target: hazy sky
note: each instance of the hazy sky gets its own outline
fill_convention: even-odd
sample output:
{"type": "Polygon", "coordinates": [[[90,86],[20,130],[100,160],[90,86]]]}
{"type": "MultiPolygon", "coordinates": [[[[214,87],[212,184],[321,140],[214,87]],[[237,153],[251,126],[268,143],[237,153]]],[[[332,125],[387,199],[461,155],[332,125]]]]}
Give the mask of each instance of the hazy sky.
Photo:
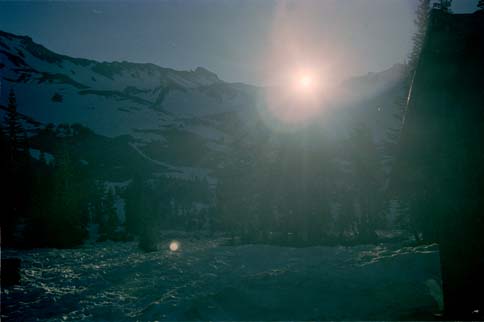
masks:
{"type": "MultiPolygon", "coordinates": [[[[299,64],[331,70],[331,76],[338,80],[351,76],[385,69],[396,63],[404,61],[410,49],[416,0],[316,0],[312,1],[232,0],[180,0],[176,1],[98,1],[0,2],[0,30],[31,36],[34,40],[59,53],[104,61],[123,60],[138,62],[150,62],[166,67],[185,70],[203,66],[215,72],[224,80],[245,82],[255,84],[270,84],[278,81],[278,71],[299,64]]],[[[474,12],[477,0],[454,0],[454,12],[474,12]]]]}

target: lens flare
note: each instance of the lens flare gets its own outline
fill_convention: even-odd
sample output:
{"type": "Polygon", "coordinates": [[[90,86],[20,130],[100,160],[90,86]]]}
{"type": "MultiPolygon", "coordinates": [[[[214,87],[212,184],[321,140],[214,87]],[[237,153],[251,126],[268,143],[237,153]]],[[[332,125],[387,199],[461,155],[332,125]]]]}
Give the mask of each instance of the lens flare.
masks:
{"type": "Polygon", "coordinates": [[[292,77],[284,84],[265,89],[265,99],[262,105],[265,112],[269,118],[284,126],[285,125],[292,127],[304,126],[310,122],[314,121],[321,113],[325,105],[325,83],[323,78],[316,68],[305,68],[302,72],[295,69],[292,73],[292,77]]]}
{"type": "Polygon", "coordinates": [[[297,2],[287,1],[278,1],[274,12],[272,26],[266,53],[262,57],[263,73],[266,84],[270,84],[264,91],[257,101],[257,106],[264,121],[271,127],[284,130],[304,127],[321,119],[328,110],[335,93],[334,89],[336,85],[335,81],[339,76],[335,73],[334,66],[341,58],[335,55],[335,44],[327,40],[321,40],[319,36],[312,33],[305,17],[311,16],[314,12],[305,10],[309,6],[300,6],[297,2]]]}
{"type": "Polygon", "coordinates": [[[311,89],[312,88],[314,84],[314,80],[312,76],[311,78],[311,75],[305,74],[299,78],[299,85],[301,89],[306,90],[306,91],[311,89]]]}
{"type": "Polygon", "coordinates": [[[172,241],[169,245],[169,247],[170,251],[174,252],[179,250],[180,246],[180,243],[177,241],[172,241]]]}

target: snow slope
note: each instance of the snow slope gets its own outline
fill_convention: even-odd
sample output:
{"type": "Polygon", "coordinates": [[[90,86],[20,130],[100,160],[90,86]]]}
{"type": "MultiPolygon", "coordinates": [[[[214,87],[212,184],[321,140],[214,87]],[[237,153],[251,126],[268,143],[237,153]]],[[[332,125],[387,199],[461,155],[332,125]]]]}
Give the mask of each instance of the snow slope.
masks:
{"type": "Polygon", "coordinates": [[[214,114],[246,109],[253,105],[250,97],[251,89],[246,85],[224,83],[213,73],[200,67],[193,71],[179,71],[150,64],[140,64],[125,62],[99,62],[91,60],[75,58],[57,54],[36,43],[29,37],[15,35],[0,31],[0,78],[3,84],[0,99],[0,104],[6,105],[7,92],[11,87],[17,92],[19,111],[26,114],[43,123],[80,123],[90,128],[99,134],[111,137],[128,134],[136,135],[135,129],[158,129],[176,124],[175,118],[205,117],[214,114]],[[55,94],[60,95],[61,99],[53,99],[55,94]]]}
{"type": "Polygon", "coordinates": [[[47,249],[26,251],[4,251],[2,257],[14,256],[22,259],[22,285],[2,290],[2,318],[12,320],[87,320],[110,321],[138,320],[370,320],[427,319],[439,311],[439,257],[436,245],[413,247],[382,245],[378,246],[293,248],[255,245],[223,246],[222,239],[199,239],[189,238],[173,232],[165,235],[162,251],[141,254],[134,243],[100,243],[70,250],[47,249]],[[167,247],[172,238],[179,240],[182,248],[176,252],[170,252],[167,247]]]}
{"type": "MultiPolygon", "coordinates": [[[[183,178],[193,178],[197,173],[212,181],[216,180],[209,176],[211,165],[198,166],[198,160],[191,159],[191,153],[181,154],[179,146],[185,146],[188,151],[187,137],[197,145],[203,159],[214,159],[213,154],[220,154],[223,148],[220,143],[229,133],[223,132],[212,117],[229,113],[242,114],[254,108],[254,87],[242,84],[232,84],[221,81],[214,73],[200,67],[192,71],[179,71],[150,64],[140,64],[125,62],[100,62],[57,54],[36,43],[30,38],[0,31],[0,105],[6,106],[9,89],[15,89],[19,112],[43,124],[79,123],[92,130],[95,134],[110,138],[128,135],[129,144],[125,145],[125,155],[138,154],[157,167],[156,174],[168,170],[168,175],[183,178]],[[141,150],[149,144],[152,148],[150,152],[141,150]]],[[[79,157],[96,166],[99,160],[87,160],[86,155],[92,151],[80,151],[79,157]]],[[[120,177],[110,180],[126,180],[120,177]]]]}
{"type": "MultiPolygon", "coordinates": [[[[14,88],[17,93],[20,111],[43,123],[80,123],[92,129],[95,133],[110,137],[129,134],[136,138],[147,140],[155,139],[164,140],[163,135],[153,133],[147,138],[139,130],[161,130],[175,126],[200,135],[211,141],[211,137],[225,135],[207,122],[211,117],[232,113],[239,114],[242,123],[251,117],[262,102],[263,89],[241,83],[227,83],[221,80],[213,73],[200,67],[193,71],[179,71],[154,65],[125,62],[100,62],[57,54],[36,43],[30,38],[0,31],[0,79],[2,83],[0,95],[0,104],[6,105],[8,89],[14,88]],[[193,130],[192,121],[199,121],[197,128],[193,130]]],[[[378,136],[383,135],[388,127],[394,127],[395,100],[404,95],[403,80],[405,65],[397,64],[387,70],[349,79],[336,88],[330,103],[336,113],[323,125],[332,127],[331,132],[341,133],[341,129],[349,128],[354,120],[367,123],[378,132],[378,136]]]]}
{"type": "MultiPolygon", "coordinates": [[[[199,164],[199,159],[184,159],[176,164],[169,159],[174,152],[166,147],[187,146],[187,140],[205,148],[204,155],[196,157],[204,159],[215,159],[211,154],[223,154],[226,143],[243,136],[256,124],[260,124],[260,109],[264,110],[264,89],[240,83],[228,83],[221,80],[213,73],[200,67],[193,71],[179,71],[154,65],[125,62],[100,62],[57,54],[34,42],[31,38],[0,31],[0,105],[6,106],[8,91],[12,88],[16,91],[19,112],[43,123],[80,123],[100,135],[111,138],[128,135],[132,138],[131,142],[156,162],[166,165],[192,167],[199,164]],[[166,153],[148,153],[142,148],[150,144],[154,151],[165,149],[166,153]],[[175,134],[166,133],[176,130],[175,134]]],[[[335,140],[343,140],[356,123],[367,123],[374,131],[375,140],[382,141],[389,128],[399,127],[394,118],[397,108],[394,102],[404,94],[403,77],[406,67],[397,64],[385,71],[366,75],[345,81],[335,91],[329,112],[321,117],[321,127],[326,129],[327,136],[335,140]]],[[[204,165],[206,173],[217,165],[204,165]]],[[[127,145],[128,153],[138,153],[127,145]]]]}
{"type": "MultiPolygon", "coordinates": [[[[57,54],[34,42],[31,38],[0,31],[0,107],[7,105],[8,92],[12,88],[16,92],[19,112],[27,118],[45,124],[80,123],[94,132],[88,139],[77,138],[76,144],[82,147],[73,152],[76,159],[85,161],[86,167],[106,181],[124,181],[130,179],[134,172],[143,171],[147,177],[168,176],[185,180],[204,178],[214,187],[217,181],[216,172],[230,153],[232,144],[271,129],[272,143],[285,138],[278,135],[278,127],[266,119],[267,109],[264,97],[264,89],[240,83],[228,83],[221,80],[213,73],[201,67],[191,71],[179,71],[154,65],[125,62],[100,62],[57,54]],[[110,151],[112,155],[106,156],[102,151],[110,151]]],[[[361,123],[366,123],[373,131],[375,141],[382,142],[390,128],[398,128],[399,124],[394,115],[398,109],[395,102],[404,95],[403,77],[405,70],[404,65],[395,65],[388,70],[347,80],[337,88],[323,115],[312,120],[325,133],[312,136],[317,141],[322,135],[336,145],[344,148],[349,131],[361,123]]],[[[33,150],[53,154],[54,143],[31,140],[33,150]]],[[[31,121],[28,134],[34,134],[39,124],[31,121]]],[[[5,109],[0,108],[0,117],[5,109]]]]}

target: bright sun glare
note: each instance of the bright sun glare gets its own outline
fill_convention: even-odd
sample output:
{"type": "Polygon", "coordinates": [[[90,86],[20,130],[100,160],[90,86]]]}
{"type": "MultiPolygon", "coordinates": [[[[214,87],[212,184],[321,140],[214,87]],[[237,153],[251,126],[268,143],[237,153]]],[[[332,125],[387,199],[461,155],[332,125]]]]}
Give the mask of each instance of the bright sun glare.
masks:
{"type": "Polygon", "coordinates": [[[321,112],[324,105],[325,83],[323,80],[320,69],[316,68],[304,68],[304,70],[295,70],[287,73],[288,82],[280,86],[267,90],[266,101],[266,105],[271,115],[284,124],[293,125],[302,125],[314,119],[321,112]]]}
{"type": "Polygon", "coordinates": [[[312,86],[314,82],[313,78],[309,74],[305,74],[301,76],[299,80],[299,84],[302,90],[309,90],[312,86]]]}
{"type": "Polygon", "coordinates": [[[320,76],[317,72],[313,72],[305,70],[301,72],[296,72],[293,77],[294,90],[296,91],[294,94],[301,97],[301,98],[314,95],[322,89],[321,86],[320,76]]]}

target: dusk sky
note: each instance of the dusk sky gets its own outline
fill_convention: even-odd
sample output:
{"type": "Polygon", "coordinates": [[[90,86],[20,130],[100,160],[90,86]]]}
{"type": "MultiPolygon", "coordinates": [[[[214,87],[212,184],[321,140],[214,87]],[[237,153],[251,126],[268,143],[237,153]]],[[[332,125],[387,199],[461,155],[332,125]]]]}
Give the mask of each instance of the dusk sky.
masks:
{"type": "MultiPolygon", "coordinates": [[[[355,75],[384,70],[396,63],[404,62],[411,47],[411,38],[414,30],[413,17],[416,0],[345,0],[297,1],[187,0],[183,1],[138,1],[40,2],[0,2],[0,30],[31,37],[37,42],[56,52],[76,57],[90,58],[103,61],[126,61],[154,63],[161,66],[185,70],[202,66],[218,74],[221,79],[234,82],[244,82],[261,85],[277,83],[288,65],[306,64],[324,66],[336,81],[355,75]]],[[[453,12],[473,12],[476,7],[476,0],[454,0],[453,12]]]]}

